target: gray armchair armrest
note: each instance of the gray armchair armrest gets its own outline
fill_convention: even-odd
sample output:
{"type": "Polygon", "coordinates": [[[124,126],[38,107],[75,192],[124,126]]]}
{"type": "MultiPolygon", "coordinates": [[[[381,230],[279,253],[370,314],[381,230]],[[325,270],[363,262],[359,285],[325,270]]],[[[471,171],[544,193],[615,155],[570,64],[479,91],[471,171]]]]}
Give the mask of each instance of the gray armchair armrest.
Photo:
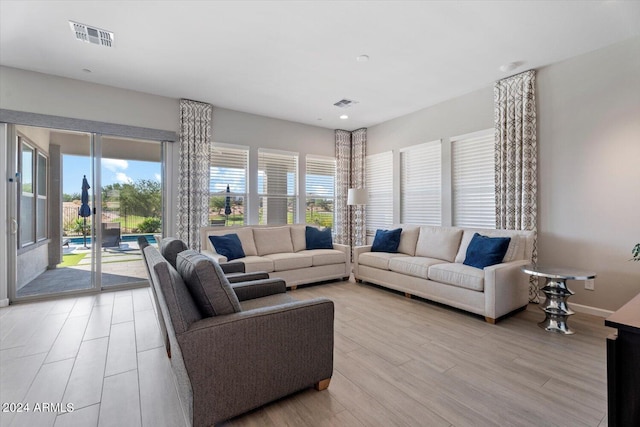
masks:
{"type": "Polygon", "coordinates": [[[245,273],[245,264],[242,262],[228,262],[226,263],[221,263],[219,264],[225,274],[225,275],[233,273],[245,273]]]}
{"type": "Polygon", "coordinates": [[[192,324],[188,330],[177,337],[180,344],[193,390],[194,425],[209,425],[219,422],[330,378],[333,372],[333,340],[334,306],[332,301],[324,298],[312,299],[203,319],[192,324]]]}
{"type": "Polygon", "coordinates": [[[274,279],[258,280],[249,281],[238,283],[231,282],[231,285],[239,301],[245,301],[251,299],[259,298],[279,293],[286,293],[286,283],[283,279],[275,278],[274,279]]]}
{"type": "Polygon", "coordinates": [[[226,274],[225,276],[230,283],[236,283],[252,281],[258,280],[269,279],[269,274],[266,272],[260,271],[262,272],[242,273],[234,273],[226,274]]]}

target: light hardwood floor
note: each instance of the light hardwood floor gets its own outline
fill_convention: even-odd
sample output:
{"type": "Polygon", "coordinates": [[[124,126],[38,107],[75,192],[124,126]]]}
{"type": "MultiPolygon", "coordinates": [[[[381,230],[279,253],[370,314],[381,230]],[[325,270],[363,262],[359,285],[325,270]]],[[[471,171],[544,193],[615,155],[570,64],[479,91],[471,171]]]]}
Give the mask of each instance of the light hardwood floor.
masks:
{"type": "MultiPolygon", "coordinates": [[[[486,324],[482,318],[371,286],[344,281],[296,289],[292,294],[301,300],[324,295],[336,302],[334,372],[330,387],[326,391],[305,390],[225,423],[232,426],[606,426],[606,363],[605,338],[612,330],[603,326],[603,318],[578,313],[569,320],[577,335],[561,336],[544,332],[535,325],[544,316],[535,305],[495,325],[486,324]]],[[[1,426],[184,426],[184,422],[154,313],[148,288],[90,296],[11,306],[0,310],[0,402],[14,402],[39,403],[73,403],[74,412],[1,413],[1,426]]]]}

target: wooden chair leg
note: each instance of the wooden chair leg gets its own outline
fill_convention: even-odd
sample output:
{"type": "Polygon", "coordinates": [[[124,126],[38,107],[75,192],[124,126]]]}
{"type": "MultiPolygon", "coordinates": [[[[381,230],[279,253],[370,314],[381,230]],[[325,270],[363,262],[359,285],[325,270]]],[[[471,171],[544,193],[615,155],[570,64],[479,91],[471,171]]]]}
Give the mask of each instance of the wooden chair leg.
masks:
{"type": "Polygon", "coordinates": [[[485,321],[490,324],[496,324],[496,319],[488,317],[485,317],[485,321]]]}
{"type": "Polygon", "coordinates": [[[314,388],[319,391],[321,391],[327,389],[329,386],[331,378],[327,378],[327,379],[322,380],[314,384],[314,388]]]}

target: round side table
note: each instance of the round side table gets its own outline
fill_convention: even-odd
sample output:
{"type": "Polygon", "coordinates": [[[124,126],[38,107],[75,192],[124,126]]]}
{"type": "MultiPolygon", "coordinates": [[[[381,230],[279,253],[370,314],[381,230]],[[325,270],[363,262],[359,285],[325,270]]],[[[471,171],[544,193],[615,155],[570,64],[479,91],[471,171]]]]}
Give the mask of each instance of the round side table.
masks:
{"type": "Polygon", "coordinates": [[[596,273],[569,268],[551,267],[530,264],[521,268],[523,272],[529,275],[546,278],[546,285],[541,289],[546,297],[545,301],[540,305],[540,309],[545,312],[545,319],[537,325],[549,332],[554,332],[564,334],[574,334],[574,331],[569,328],[567,321],[569,316],[574,314],[567,304],[567,299],[575,293],[569,289],[566,284],[566,280],[587,280],[596,278],[596,273]]]}

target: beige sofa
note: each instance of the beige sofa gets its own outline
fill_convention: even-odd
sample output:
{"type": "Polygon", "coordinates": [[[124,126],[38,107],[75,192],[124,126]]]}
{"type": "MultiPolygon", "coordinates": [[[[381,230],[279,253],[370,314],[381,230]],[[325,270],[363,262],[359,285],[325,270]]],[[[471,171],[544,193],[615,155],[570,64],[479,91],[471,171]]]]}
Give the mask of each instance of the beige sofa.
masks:
{"type": "Polygon", "coordinates": [[[208,236],[236,233],[239,238],[246,257],[234,260],[244,262],[246,272],[265,271],[272,277],[279,277],[286,281],[287,287],[295,289],[299,285],[335,279],[347,279],[351,274],[350,250],[349,246],[333,243],[333,249],[306,249],[305,224],[293,224],[295,225],[273,226],[213,227],[205,227],[201,229],[201,252],[220,263],[227,262],[227,258],[217,253],[208,236]]]}
{"type": "Polygon", "coordinates": [[[529,277],[521,272],[521,267],[531,262],[534,233],[529,231],[494,230],[448,227],[398,225],[391,228],[403,228],[398,253],[371,252],[371,245],[354,247],[354,276],[357,281],[364,281],[380,285],[403,292],[408,296],[414,295],[484,316],[487,322],[494,323],[498,318],[528,305],[528,289],[529,277]],[[510,243],[502,263],[480,269],[463,264],[469,243],[476,232],[489,237],[511,237],[510,243]]]}

